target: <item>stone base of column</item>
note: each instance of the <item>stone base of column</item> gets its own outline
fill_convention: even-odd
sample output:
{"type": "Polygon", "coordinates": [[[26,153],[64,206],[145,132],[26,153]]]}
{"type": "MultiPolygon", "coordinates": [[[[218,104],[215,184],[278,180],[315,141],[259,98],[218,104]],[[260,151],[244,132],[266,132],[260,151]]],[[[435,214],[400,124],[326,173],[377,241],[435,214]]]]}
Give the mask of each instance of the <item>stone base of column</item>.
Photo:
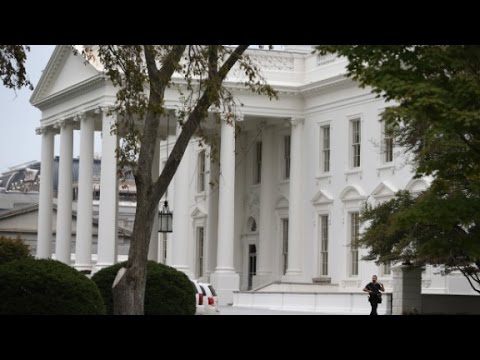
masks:
{"type": "Polygon", "coordinates": [[[281,277],[281,282],[290,283],[298,283],[305,282],[302,271],[293,269],[291,270],[287,270],[287,273],[281,277]]]}
{"type": "Polygon", "coordinates": [[[416,267],[409,265],[399,265],[392,268],[393,282],[392,305],[392,315],[409,315],[420,314],[422,310],[421,282],[423,267],[416,267]]]}
{"type": "Polygon", "coordinates": [[[211,274],[210,279],[211,283],[215,289],[218,295],[220,305],[228,305],[233,304],[233,291],[239,291],[240,278],[238,274],[232,271],[219,271],[211,274]]]}
{"type": "Polygon", "coordinates": [[[252,284],[252,290],[254,290],[258,288],[269,284],[273,282],[273,275],[270,273],[261,273],[263,274],[258,274],[254,276],[253,275],[252,284]]]}

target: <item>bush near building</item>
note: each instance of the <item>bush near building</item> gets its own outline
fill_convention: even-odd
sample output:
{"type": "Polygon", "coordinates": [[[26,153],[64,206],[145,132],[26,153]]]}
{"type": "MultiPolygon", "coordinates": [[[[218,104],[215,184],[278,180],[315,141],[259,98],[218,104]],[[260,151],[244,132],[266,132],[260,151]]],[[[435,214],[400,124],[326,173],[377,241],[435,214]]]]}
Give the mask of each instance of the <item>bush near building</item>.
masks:
{"type": "Polygon", "coordinates": [[[73,268],[56,260],[46,259],[36,259],[30,258],[11,261],[0,266],[0,315],[10,314],[15,315],[98,315],[105,314],[105,307],[99,291],[94,282],[73,268]]]}
{"type": "Polygon", "coordinates": [[[20,238],[13,239],[6,237],[0,236],[0,265],[13,260],[25,258],[31,258],[30,250],[28,245],[23,242],[20,238]]]}
{"type": "MultiPolygon", "coordinates": [[[[196,309],[194,289],[188,277],[183,273],[171,267],[152,261],[148,261],[147,266],[147,273],[145,297],[145,315],[194,315],[196,309]]],[[[107,314],[113,314],[113,303],[112,286],[117,273],[121,267],[125,266],[125,261],[103,269],[93,275],[92,279],[97,285],[104,300],[106,308],[107,314]]]]}

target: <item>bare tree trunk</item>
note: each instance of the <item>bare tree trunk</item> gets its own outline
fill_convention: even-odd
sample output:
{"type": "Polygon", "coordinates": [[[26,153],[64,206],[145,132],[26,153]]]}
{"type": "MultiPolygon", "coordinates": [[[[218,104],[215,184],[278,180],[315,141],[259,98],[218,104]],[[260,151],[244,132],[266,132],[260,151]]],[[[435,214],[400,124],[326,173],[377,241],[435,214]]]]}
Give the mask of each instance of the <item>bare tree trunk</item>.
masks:
{"type": "Polygon", "coordinates": [[[152,200],[145,199],[145,195],[142,200],[137,199],[137,206],[131,244],[130,243],[129,258],[126,268],[122,268],[116,277],[121,277],[113,287],[114,315],[144,315],[144,310],[145,289],[146,281],[146,268],[150,235],[152,230],[154,217],[159,211],[155,211],[156,205],[152,200]]]}
{"type": "MultiPolygon", "coordinates": [[[[208,108],[219,99],[219,88],[229,71],[248,47],[248,45],[239,45],[218,71],[211,71],[209,82],[204,93],[199,100],[195,108],[189,116],[159,178],[153,183],[151,177],[151,170],[157,131],[160,123],[160,116],[154,111],[148,111],[143,131],[137,169],[135,173],[135,180],[137,191],[137,202],[133,233],[129,253],[129,259],[125,268],[120,270],[112,289],[115,315],[143,315],[146,279],[146,269],[148,250],[154,218],[158,213],[158,204],[172,179],[179,165],[188,144],[203,118],[208,114],[208,108]]],[[[160,70],[156,69],[154,51],[150,46],[144,46],[145,54],[149,75],[151,87],[149,98],[149,106],[154,109],[163,103],[165,89],[180,59],[185,47],[177,46],[170,54],[171,58],[166,61],[166,65],[160,70]]],[[[211,61],[213,61],[216,51],[215,49],[211,61]]]]}

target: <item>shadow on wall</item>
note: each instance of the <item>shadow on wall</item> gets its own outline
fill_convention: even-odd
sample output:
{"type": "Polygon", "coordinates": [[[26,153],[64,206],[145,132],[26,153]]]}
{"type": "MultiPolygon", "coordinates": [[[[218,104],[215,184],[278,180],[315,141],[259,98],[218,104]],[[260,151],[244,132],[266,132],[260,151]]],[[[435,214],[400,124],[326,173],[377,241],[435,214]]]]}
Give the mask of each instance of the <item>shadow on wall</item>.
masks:
{"type": "Polygon", "coordinates": [[[480,295],[460,295],[438,294],[422,294],[422,314],[426,314],[465,315],[480,315],[480,295]]]}

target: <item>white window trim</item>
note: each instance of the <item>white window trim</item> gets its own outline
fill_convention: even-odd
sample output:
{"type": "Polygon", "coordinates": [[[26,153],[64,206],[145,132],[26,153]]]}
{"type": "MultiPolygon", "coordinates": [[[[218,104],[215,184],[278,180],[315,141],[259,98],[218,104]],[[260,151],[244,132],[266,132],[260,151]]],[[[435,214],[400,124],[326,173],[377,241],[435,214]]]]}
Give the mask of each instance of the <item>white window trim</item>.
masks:
{"type": "Polygon", "coordinates": [[[315,229],[317,240],[315,243],[316,250],[315,253],[317,268],[317,273],[318,277],[330,277],[330,273],[327,275],[321,275],[321,221],[321,216],[328,216],[329,232],[329,243],[331,246],[331,227],[332,217],[331,215],[333,203],[333,198],[326,191],[320,190],[314,197],[311,201],[314,208],[315,216],[315,229]]]}
{"type": "Polygon", "coordinates": [[[283,208],[277,208],[275,212],[276,213],[277,231],[277,248],[276,252],[277,256],[273,263],[277,262],[275,268],[277,269],[279,277],[284,276],[283,271],[283,226],[282,219],[289,219],[289,207],[283,208]]]}
{"type": "MultiPolygon", "coordinates": [[[[290,146],[291,144],[291,128],[289,125],[288,129],[283,129],[278,132],[277,138],[279,139],[278,150],[278,174],[279,184],[289,183],[290,178],[285,178],[285,155],[284,157],[285,151],[285,137],[290,135],[290,146]]],[[[291,170],[291,162],[290,164],[290,172],[291,170]]],[[[291,160],[291,153],[290,155],[290,162],[291,160]]]]}
{"type": "Polygon", "coordinates": [[[360,114],[347,115],[348,123],[348,169],[346,170],[346,174],[361,172],[364,160],[362,155],[364,151],[363,147],[363,116],[360,112],[360,114]],[[359,120],[360,128],[360,167],[353,167],[353,148],[352,150],[353,142],[353,121],[359,120]]]}
{"type": "Polygon", "coordinates": [[[208,263],[207,259],[208,255],[209,248],[209,244],[207,236],[207,214],[197,207],[191,214],[192,220],[192,237],[194,246],[188,247],[191,249],[190,254],[191,264],[193,264],[192,271],[195,275],[197,267],[197,227],[204,227],[204,237],[203,262],[204,276],[208,275],[207,274],[207,269],[206,267],[208,263]]]}
{"type": "Polygon", "coordinates": [[[319,157],[318,160],[317,179],[327,178],[331,176],[332,170],[332,120],[322,121],[317,123],[318,127],[318,151],[317,153],[319,157]],[[328,126],[330,127],[330,164],[328,173],[323,171],[324,167],[323,158],[323,128],[328,126]]]}

